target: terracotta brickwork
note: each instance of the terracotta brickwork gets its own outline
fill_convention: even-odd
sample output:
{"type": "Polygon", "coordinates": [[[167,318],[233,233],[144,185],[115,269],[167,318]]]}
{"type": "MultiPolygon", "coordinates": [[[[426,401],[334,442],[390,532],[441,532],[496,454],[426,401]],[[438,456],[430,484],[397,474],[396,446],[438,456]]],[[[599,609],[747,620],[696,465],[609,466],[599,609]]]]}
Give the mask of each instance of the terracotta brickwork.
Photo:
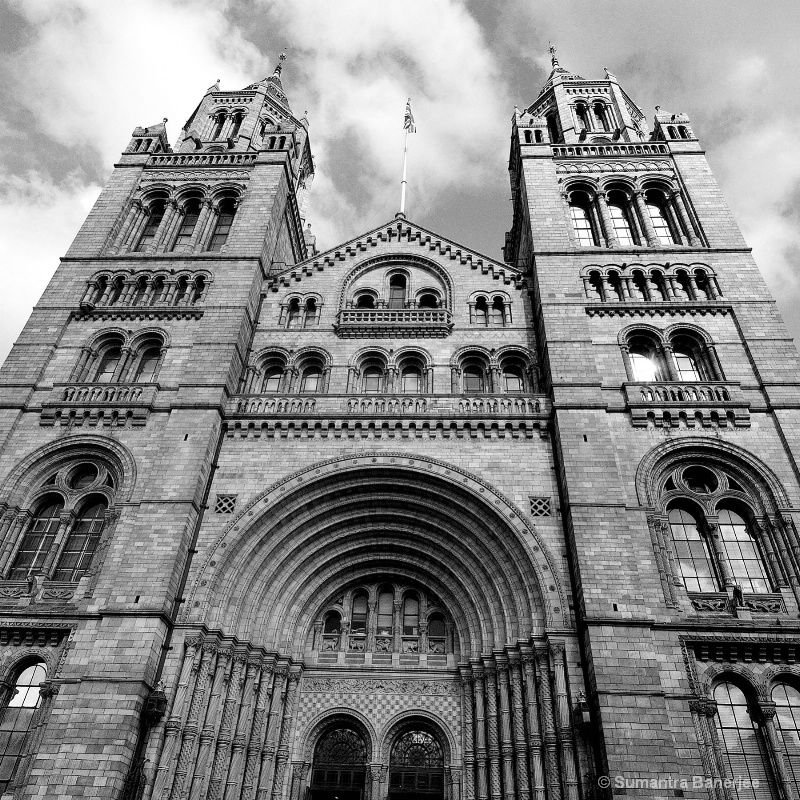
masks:
{"type": "Polygon", "coordinates": [[[211,87],[172,147],[162,124],[138,129],[0,372],[0,713],[27,726],[3,757],[0,788],[10,797],[306,800],[342,795],[381,799],[415,794],[459,800],[573,800],[614,796],[724,798],[724,790],[693,785],[728,778],[720,687],[739,686],[760,729],[769,797],[796,797],[777,691],[796,692],[800,574],[797,451],[797,354],[714,180],[687,116],[657,113],[653,132],[613,75],[591,82],[560,68],[554,70],[535,102],[514,118],[510,161],[515,214],[500,263],[399,216],[351,241],[320,254],[303,218],[313,173],[307,121],[292,114],[280,72],[237,92],[211,87]],[[47,676],[28,713],[11,711],[26,669],[40,663],[47,676]],[[687,529],[711,566],[709,575],[691,576],[678,541],[687,529]],[[753,546],[753,556],[731,557],[730,531],[753,546]],[[689,782],[653,789],[665,777],[689,782]]]}

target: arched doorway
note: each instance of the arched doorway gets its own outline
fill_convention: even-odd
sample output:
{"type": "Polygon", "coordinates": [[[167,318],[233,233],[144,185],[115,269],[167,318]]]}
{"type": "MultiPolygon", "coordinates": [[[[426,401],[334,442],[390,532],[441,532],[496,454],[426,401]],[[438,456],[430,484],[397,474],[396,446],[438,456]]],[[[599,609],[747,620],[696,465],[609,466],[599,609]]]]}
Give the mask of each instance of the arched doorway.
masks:
{"type": "Polygon", "coordinates": [[[444,800],[444,757],[442,747],[434,735],[424,729],[410,729],[400,734],[392,745],[390,756],[389,781],[389,800],[412,800],[412,798],[426,798],[426,800],[444,800]]]}
{"type": "Polygon", "coordinates": [[[367,751],[365,742],[361,734],[352,728],[336,727],[329,730],[321,736],[316,745],[313,758],[310,800],[360,800],[364,797],[367,751]]]}

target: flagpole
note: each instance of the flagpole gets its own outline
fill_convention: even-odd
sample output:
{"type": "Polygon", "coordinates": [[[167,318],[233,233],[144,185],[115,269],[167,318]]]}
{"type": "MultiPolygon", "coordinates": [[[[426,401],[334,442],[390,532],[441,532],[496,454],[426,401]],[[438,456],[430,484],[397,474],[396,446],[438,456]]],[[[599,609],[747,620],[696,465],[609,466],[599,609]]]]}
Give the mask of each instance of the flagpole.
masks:
{"type": "Polygon", "coordinates": [[[404,145],[403,167],[401,185],[400,216],[405,214],[406,187],[407,185],[407,153],[408,127],[405,128],[404,145]]]}

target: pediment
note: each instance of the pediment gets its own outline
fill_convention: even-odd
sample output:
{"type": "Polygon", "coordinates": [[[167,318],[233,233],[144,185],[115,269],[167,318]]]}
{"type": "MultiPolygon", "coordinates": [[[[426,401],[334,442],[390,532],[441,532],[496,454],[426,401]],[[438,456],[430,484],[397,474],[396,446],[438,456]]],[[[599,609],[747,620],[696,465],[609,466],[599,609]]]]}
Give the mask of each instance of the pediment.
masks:
{"type": "MultiPolygon", "coordinates": [[[[397,248],[395,256],[399,258],[405,255],[411,258],[429,257],[444,258],[463,269],[476,270],[506,285],[519,286],[525,278],[521,271],[509,265],[489,257],[405,219],[394,219],[363,234],[304,261],[286,268],[271,276],[271,288],[275,291],[302,281],[304,277],[324,272],[326,268],[346,266],[348,261],[362,261],[366,252],[378,247],[393,242],[397,248]]],[[[381,249],[382,256],[387,250],[381,249]]]]}

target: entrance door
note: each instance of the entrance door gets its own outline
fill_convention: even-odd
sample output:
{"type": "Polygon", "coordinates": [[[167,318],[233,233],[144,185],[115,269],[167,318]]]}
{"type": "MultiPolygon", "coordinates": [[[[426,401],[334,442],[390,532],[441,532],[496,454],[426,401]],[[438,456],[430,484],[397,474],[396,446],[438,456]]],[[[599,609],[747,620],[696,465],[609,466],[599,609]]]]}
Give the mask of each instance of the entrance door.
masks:
{"type": "Polygon", "coordinates": [[[425,731],[409,731],[398,737],[392,748],[390,758],[389,795],[390,800],[410,800],[414,798],[426,800],[444,800],[444,761],[441,747],[433,735],[425,731]]]}
{"type": "Polygon", "coordinates": [[[366,764],[366,747],[363,739],[357,731],[347,728],[333,728],[325,733],[318,742],[315,749],[312,770],[310,793],[311,800],[362,800],[365,782],[366,764]]]}

